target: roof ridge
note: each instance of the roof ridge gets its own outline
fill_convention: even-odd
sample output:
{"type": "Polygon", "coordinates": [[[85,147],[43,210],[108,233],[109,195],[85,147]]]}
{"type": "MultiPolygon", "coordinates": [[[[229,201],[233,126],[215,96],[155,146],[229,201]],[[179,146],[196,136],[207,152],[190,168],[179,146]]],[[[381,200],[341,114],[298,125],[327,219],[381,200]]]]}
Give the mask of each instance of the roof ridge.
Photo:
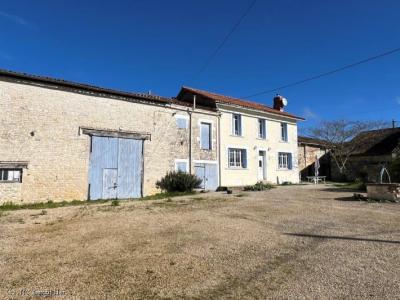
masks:
{"type": "Polygon", "coordinates": [[[217,93],[205,90],[189,87],[186,86],[182,86],[182,88],[189,89],[199,92],[203,92],[215,95],[215,96],[219,96],[229,98],[236,100],[242,101],[243,102],[255,104],[260,105],[265,107],[273,109],[271,108],[273,107],[266,105],[266,104],[254,101],[243,100],[243,99],[227,95],[217,93]]]}
{"type": "Polygon", "coordinates": [[[149,94],[129,91],[121,90],[116,89],[107,87],[103,87],[96,85],[68,80],[47,76],[31,74],[24,72],[20,72],[3,69],[0,68],[0,76],[4,76],[17,77],[22,78],[28,80],[35,80],[52,84],[60,84],[71,87],[84,89],[91,90],[95,90],[98,92],[104,92],[106,93],[123,95],[127,97],[137,97],[156,100],[160,100],[165,102],[169,102],[173,98],[154,94],[149,94]]]}

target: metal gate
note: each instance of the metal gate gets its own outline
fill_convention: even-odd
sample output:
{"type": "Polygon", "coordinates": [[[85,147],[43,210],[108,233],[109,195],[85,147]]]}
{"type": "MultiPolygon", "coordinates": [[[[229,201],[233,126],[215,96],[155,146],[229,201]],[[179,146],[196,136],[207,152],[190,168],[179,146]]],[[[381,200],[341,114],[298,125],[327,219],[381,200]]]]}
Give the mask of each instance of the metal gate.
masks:
{"type": "Polygon", "coordinates": [[[142,179],[143,157],[143,140],[139,140],[122,138],[107,137],[91,136],[91,147],[89,173],[89,200],[106,199],[114,199],[137,198],[142,196],[142,179]]]}
{"type": "Polygon", "coordinates": [[[207,163],[195,163],[194,168],[195,175],[201,179],[202,179],[201,188],[207,190],[216,190],[218,187],[218,166],[217,164],[207,163]]]}

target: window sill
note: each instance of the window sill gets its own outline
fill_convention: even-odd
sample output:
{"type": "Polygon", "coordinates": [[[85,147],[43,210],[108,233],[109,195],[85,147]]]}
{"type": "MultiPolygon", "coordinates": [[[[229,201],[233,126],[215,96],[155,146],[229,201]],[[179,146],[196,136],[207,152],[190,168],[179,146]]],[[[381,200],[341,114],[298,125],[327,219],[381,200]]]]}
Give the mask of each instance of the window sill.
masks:
{"type": "Polygon", "coordinates": [[[291,171],[294,169],[284,168],[278,168],[277,171],[291,171]]]}
{"type": "Polygon", "coordinates": [[[262,138],[258,137],[255,139],[263,141],[268,141],[267,138],[262,138]]]}
{"type": "Polygon", "coordinates": [[[8,184],[6,183],[22,183],[20,181],[16,181],[8,180],[6,181],[0,181],[0,184],[4,183],[8,184]]]}
{"type": "Polygon", "coordinates": [[[225,170],[248,170],[248,168],[236,167],[227,167],[229,168],[225,168],[225,170]]]}
{"type": "Polygon", "coordinates": [[[278,142],[283,143],[289,144],[288,143],[290,142],[287,141],[281,140],[278,142]]]}
{"type": "Polygon", "coordinates": [[[214,149],[206,149],[200,148],[201,151],[212,151],[214,149]]]}
{"type": "Polygon", "coordinates": [[[242,135],[236,135],[232,134],[229,136],[234,137],[244,138],[244,136],[242,135]]]}

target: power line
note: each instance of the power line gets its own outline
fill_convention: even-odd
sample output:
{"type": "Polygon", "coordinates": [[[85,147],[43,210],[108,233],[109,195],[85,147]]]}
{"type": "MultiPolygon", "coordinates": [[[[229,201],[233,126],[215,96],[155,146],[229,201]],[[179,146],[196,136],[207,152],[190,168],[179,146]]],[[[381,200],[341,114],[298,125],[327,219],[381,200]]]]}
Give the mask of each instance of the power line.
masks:
{"type": "Polygon", "coordinates": [[[247,96],[241,97],[243,99],[251,98],[257,96],[274,92],[290,87],[292,87],[298,85],[327,76],[331,75],[338,72],[346,70],[365,63],[393,54],[400,51],[400,48],[397,48],[371,57],[352,63],[327,72],[321,73],[317,75],[301,80],[286,84],[279,87],[252,94],[247,96]]]}
{"type": "Polygon", "coordinates": [[[229,39],[230,37],[235,31],[239,26],[243,20],[248,14],[251,10],[255,4],[257,0],[253,0],[231,29],[228,33],[223,39],[222,41],[208,58],[199,70],[192,78],[189,82],[194,82],[199,77],[201,73],[203,73],[218,53],[229,39]]]}

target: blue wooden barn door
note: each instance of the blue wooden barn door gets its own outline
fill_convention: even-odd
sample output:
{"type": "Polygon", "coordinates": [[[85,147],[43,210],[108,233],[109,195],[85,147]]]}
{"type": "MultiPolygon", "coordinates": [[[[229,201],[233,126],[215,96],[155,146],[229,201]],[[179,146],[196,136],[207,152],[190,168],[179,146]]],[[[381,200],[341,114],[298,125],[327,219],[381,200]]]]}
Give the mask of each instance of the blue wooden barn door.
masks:
{"type": "Polygon", "coordinates": [[[216,164],[206,164],[205,170],[206,184],[206,189],[209,190],[216,190],[218,187],[218,165],[216,164]]]}
{"type": "Polygon", "coordinates": [[[118,169],[118,198],[122,199],[127,198],[136,198],[141,197],[141,190],[142,168],[142,140],[126,139],[119,139],[118,169]]]}
{"type": "Polygon", "coordinates": [[[143,141],[139,140],[118,138],[92,136],[89,172],[89,199],[93,200],[102,199],[111,199],[136,198],[141,197],[142,175],[142,153],[143,141]]]}
{"type": "Polygon", "coordinates": [[[194,172],[197,177],[202,180],[200,187],[200,188],[205,189],[205,168],[204,164],[195,164],[194,168],[194,172]]]}
{"type": "Polygon", "coordinates": [[[195,166],[195,175],[202,180],[202,182],[200,188],[207,190],[216,190],[218,186],[218,166],[217,164],[207,163],[196,163],[195,166]]]}

